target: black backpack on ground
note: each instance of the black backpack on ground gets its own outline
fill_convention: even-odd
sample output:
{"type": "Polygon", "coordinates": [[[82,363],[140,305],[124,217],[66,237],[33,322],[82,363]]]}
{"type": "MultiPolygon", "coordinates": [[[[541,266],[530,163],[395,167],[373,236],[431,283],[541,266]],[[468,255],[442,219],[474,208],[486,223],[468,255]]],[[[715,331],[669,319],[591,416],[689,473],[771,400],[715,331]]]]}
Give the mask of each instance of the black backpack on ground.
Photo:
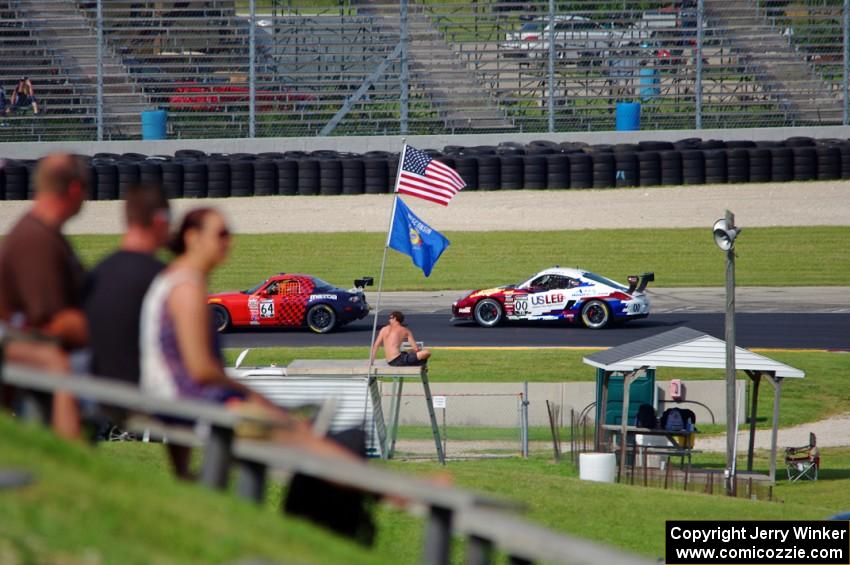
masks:
{"type": "MultiPolygon", "coordinates": [[[[375,533],[375,525],[373,517],[373,508],[377,500],[376,496],[302,474],[295,474],[290,483],[283,503],[284,509],[288,514],[300,516],[332,530],[365,546],[370,546],[374,543],[375,533]]],[[[354,453],[365,458],[366,448],[366,433],[360,429],[354,428],[329,434],[328,437],[354,453]]]]}

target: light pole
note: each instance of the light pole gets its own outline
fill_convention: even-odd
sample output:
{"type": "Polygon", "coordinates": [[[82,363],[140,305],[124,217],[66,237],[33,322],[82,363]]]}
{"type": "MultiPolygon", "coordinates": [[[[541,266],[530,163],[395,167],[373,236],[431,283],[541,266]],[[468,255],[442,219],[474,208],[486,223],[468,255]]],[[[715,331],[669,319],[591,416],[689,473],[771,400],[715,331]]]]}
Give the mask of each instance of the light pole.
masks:
{"type": "Polygon", "coordinates": [[[736,418],[736,408],[735,325],[735,263],[734,242],[741,230],[734,225],[734,214],[726,209],[725,217],[716,221],[713,227],[713,234],[715,242],[720,249],[726,252],[726,310],[725,331],[726,353],[726,403],[727,425],[726,465],[725,474],[727,495],[736,496],[735,457],[735,437],[737,433],[736,418]]]}

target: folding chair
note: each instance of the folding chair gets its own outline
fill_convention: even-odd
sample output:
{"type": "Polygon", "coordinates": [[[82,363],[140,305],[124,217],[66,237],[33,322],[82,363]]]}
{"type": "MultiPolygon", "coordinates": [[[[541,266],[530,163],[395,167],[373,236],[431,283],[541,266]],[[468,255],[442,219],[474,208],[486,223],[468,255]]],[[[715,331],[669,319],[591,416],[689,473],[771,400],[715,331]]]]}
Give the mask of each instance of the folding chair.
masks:
{"type": "Polygon", "coordinates": [[[802,479],[817,480],[820,461],[819,450],[816,444],[816,437],[814,433],[810,433],[809,444],[802,447],[790,447],[785,449],[785,461],[788,480],[792,482],[802,479]]]}

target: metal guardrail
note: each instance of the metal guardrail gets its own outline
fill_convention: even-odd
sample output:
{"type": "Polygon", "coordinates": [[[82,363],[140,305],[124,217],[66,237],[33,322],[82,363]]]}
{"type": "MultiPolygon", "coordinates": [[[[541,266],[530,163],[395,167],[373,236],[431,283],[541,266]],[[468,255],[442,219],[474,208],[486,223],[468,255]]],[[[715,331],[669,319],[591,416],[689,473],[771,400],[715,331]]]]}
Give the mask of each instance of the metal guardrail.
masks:
{"type": "Polygon", "coordinates": [[[138,139],[140,111],[153,106],[169,110],[169,137],[316,136],[334,121],[333,135],[576,131],[615,130],[617,102],[640,102],[642,129],[675,129],[847,124],[850,8],[808,0],[790,4],[776,0],[688,0],[671,9],[668,2],[625,0],[613,7],[588,0],[571,1],[568,9],[550,0],[526,1],[431,2],[426,0],[343,0],[336,6],[319,5],[308,0],[213,0],[176,3],[128,0],[62,2],[51,0],[0,0],[0,11],[12,15],[0,23],[0,83],[10,89],[23,71],[32,77],[45,110],[34,128],[29,115],[7,117],[0,140],[17,140],[22,129],[37,139],[138,139]],[[47,87],[67,85],[66,104],[47,87]]]}
{"type": "Polygon", "coordinates": [[[466,563],[478,565],[492,562],[494,547],[507,553],[512,563],[530,563],[534,561],[581,564],[614,563],[629,565],[648,565],[654,561],[631,555],[591,542],[554,532],[505,512],[514,505],[454,487],[441,486],[422,480],[408,477],[367,464],[321,456],[296,448],[234,438],[234,427],[246,418],[214,405],[194,401],[161,399],[149,396],[130,385],[87,375],[57,375],[13,364],[4,364],[0,376],[0,385],[12,386],[22,392],[26,400],[24,416],[46,425],[50,420],[43,408],[52,393],[63,391],[103,404],[137,413],[165,415],[204,422],[212,427],[204,446],[204,460],[201,481],[208,486],[220,490],[226,487],[231,462],[238,471],[237,490],[241,496],[260,502],[264,496],[267,473],[271,468],[304,474],[380,495],[397,497],[426,506],[428,510],[422,562],[428,564],[448,564],[453,535],[468,536],[466,563]]]}

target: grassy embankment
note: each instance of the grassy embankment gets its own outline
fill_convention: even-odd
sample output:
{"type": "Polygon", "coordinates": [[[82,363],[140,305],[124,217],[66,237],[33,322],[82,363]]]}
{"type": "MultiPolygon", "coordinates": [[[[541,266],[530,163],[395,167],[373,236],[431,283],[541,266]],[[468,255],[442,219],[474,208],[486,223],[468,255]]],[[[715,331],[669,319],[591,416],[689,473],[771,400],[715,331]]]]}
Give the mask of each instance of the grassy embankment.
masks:
{"type": "MultiPolygon", "coordinates": [[[[422,521],[397,510],[381,507],[377,513],[378,535],[376,548],[367,552],[290,518],[277,515],[282,489],[270,489],[265,506],[258,508],[236,499],[232,494],[213,493],[196,486],[177,483],[168,475],[160,445],[136,443],[103,444],[94,449],[65,444],[41,429],[28,428],[0,414],[0,467],[24,468],[34,472],[38,481],[31,487],[0,492],[0,562],[47,563],[223,563],[249,556],[303,563],[417,562],[421,552],[422,521]]],[[[664,554],[664,520],[687,519],[821,519],[850,507],[850,449],[824,449],[821,479],[817,483],[778,483],[775,493],[782,502],[760,502],[624,485],[607,485],[578,481],[575,468],[566,461],[556,465],[545,457],[450,462],[448,470],[457,485],[528,504],[528,518],[554,529],[653,557],[664,554]]],[[[393,462],[389,466],[402,472],[429,473],[438,470],[437,464],[393,462]]],[[[758,471],[767,467],[763,457],[755,461],[758,471]]]]}

